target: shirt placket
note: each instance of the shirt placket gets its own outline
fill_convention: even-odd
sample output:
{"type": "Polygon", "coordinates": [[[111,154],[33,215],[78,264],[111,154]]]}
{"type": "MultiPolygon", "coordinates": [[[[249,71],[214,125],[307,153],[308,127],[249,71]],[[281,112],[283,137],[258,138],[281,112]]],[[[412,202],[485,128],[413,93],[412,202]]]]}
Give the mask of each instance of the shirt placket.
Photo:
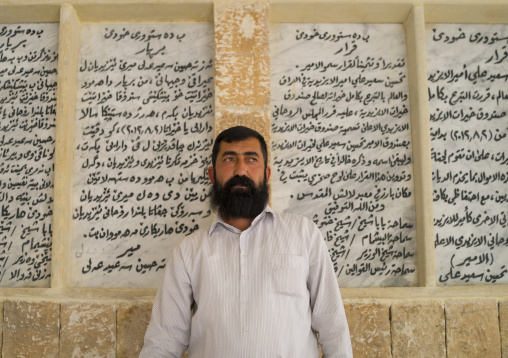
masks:
{"type": "MultiPolygon", "coordinates": [[[[248,235],[245,231],[240,234],[240,313],[241,329],[242,341],[243,341],[251,328],[250,325],[248,311],[249,307],[249,280],[248,261],[249,257],[248,246],[248,235]]],[[[242,356],[245,356],[245,352],[243,352],[243,348],[247,345],[242,344],[242,356]]]]}

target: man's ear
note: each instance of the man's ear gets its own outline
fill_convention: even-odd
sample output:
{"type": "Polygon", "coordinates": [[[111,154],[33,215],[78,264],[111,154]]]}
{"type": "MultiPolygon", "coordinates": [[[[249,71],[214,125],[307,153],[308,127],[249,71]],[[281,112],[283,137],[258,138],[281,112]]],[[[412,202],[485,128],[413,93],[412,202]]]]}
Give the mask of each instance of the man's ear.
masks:
{"type": "Polygon", "coordinates": [[[207,171],[209,177],[212,184],[213,185],[215,181],[214,178],[214,170],[213,166],[210,166],[207,171]]]}
{"type": "Polygon", "coordinates": [[[266,172],[266,181],[268,182],[270,178],[271,173],[271,169],[268,165],[265,172],[266,172]]]}

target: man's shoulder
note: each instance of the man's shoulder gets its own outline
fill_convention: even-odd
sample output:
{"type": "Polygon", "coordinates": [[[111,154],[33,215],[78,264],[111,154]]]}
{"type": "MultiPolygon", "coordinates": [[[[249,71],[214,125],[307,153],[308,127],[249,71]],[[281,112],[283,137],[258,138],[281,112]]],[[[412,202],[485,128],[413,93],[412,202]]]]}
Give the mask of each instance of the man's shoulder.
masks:
{"type": "Polygon", "coordinates": [[[178,243],[176,247],[182,251],[192,250],[201,246],[203,242],[209,237],[210,225],[211,224],[204,225],[190,234],[182,238],[178,243]]]}
{"type": "Polygon", "coordinates": [[[276,212],[272,211],[272,215],[273,214],[276,221],[286,223],[298,223],[304,225],[316,226],[312,220],[305,216],[299,214],[291,213],[286,213],[276,212]]]}
{"type": "Polygon", "coordinates": [[[209,234],[210,229],[210,225],[203,225],[203,226],[183,238],[180,242],[180,244],[184,243],[186,244],[198,241],[201,241],[206,238],[209,234]]]}
{"type": "Polygon", "coordinates": [[[275,229],[283,228],[281,229],[286,230],[291,232],[295,232],[299,233],[303,235],[308,234],[312,236],[319,233],[319,230],[317,226],[312,220],[305,216],[297,214],[291,213],[283,213],[273,212],[274,221],[275,229]]]}

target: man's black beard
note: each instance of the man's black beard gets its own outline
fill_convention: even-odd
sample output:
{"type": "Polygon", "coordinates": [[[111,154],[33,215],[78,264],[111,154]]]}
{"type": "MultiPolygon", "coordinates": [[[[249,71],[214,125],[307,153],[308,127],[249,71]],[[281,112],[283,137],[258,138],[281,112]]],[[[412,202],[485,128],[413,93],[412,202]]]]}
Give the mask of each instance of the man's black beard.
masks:
{"type": "Polygon", "coordinates": [[[266,175],[262,183],[257,187],[251,179],[245,176],[235,176],[226,182],[224,186],[220,185],[216,179],[210,191],[211,205],[212,209],[218,209],[222,217],[226,220],[234,218],[244,218],[253,219],[263,211],[268,202],[269,196],[269,188],[266,182],[266,175]],[[247,188],[232,188],[236,185],[241,185],[247,188]]]}

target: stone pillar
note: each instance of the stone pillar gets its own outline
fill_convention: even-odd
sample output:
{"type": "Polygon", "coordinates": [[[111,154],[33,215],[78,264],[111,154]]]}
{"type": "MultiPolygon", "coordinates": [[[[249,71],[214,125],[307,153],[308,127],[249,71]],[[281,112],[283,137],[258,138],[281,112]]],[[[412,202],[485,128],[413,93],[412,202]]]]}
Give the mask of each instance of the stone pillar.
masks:
{"type": "Polygon", "coordinates": [[[51,271],[51,288],[58,288],[68,287],[70,280],[70,243],[72,235],[72,211],[74,152],[75,118],[80,37],[80,23],[75,9],[69,4],[62,4],[61,11],[59,41],[58,83],[57,90],[56,133],[55,158],[54,203],[51,271]]]}
{"type": "Polygon", "coordinates": [[[225,2],[217,1],[215,5],[215,41],[216,53],[215,102],[215,131],[216,135],[225,129],[235,125],[243,125],[256,130],[262,134],[268,143],[270,139],[270,71],[269,40],[269,20],[268,5],[266,1],[252,2],[225,2]]]}

